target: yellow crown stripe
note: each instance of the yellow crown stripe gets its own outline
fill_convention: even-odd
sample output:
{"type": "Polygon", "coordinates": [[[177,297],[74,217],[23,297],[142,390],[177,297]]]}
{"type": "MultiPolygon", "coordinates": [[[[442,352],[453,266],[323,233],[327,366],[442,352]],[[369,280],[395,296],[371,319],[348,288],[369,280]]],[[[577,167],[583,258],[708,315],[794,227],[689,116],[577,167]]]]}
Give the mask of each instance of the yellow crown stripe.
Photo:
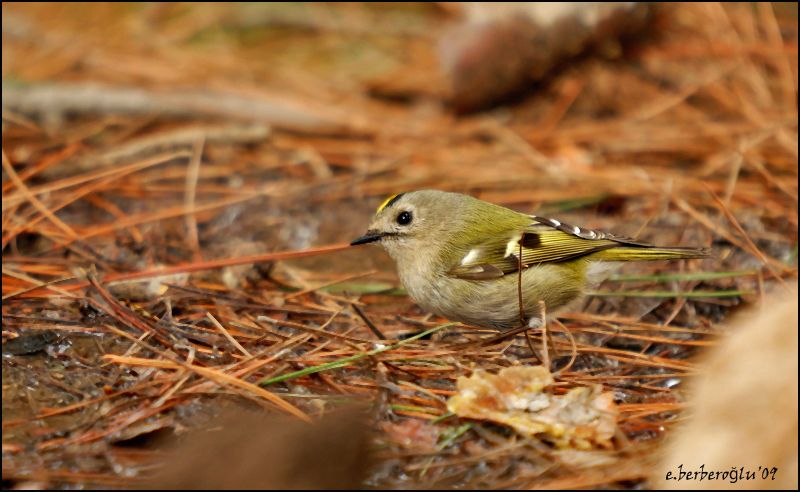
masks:
{"type": "Polygon", "coordinates": [[[394,194],[390,196],[384,201],[380,204],[376,211],[376,214],[380,213],[383,209],[387,207],[400,193],[396,194],[394,194]]]}

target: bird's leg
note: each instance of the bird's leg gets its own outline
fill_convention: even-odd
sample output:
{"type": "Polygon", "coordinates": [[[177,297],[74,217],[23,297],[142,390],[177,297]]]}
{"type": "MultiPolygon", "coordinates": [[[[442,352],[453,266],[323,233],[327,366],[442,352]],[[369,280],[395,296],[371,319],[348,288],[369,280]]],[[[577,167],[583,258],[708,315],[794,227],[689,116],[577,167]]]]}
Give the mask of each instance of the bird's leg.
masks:
{"type": "Polygon", "coordinates": [[[518,264],[518,295],[519,311],[521,327],[525,325],[525,317],[523,296],[522,287],[522,254],[523,248],[521,240],[518,242],[519,248],[519,252],[517,256],[518,264]]]}
{"type": "MultiPolygon", "coordinates": [[[[520,326],[525,328],[526,322],[526,318],[524,310],[524,304],[522,288],[522,272],[523,268],[522,261],[522,254],[523,248],[521,240],[518,241],[519,247],[519,251],[517,256],[518,264],[518,296],[520,320],[520,326]]],[[[526,340],[533,356],[537,358],[542,363],[543,359],[534,347],[530,335],[530,328],[534,327],[530,324],[540,320],[534,318],[530,318],[527,323],[528,328],[524,331],[526,340]]],[[[547,365],[549,371],[549,362],[547,365]]]]}
{"type": "Polygon", "coordinates": [[[544,363],[549,372],[550,369],[550,362],[548,345],[547,332],[546,309],[546,304],[544,300],[539,300],[540,312],[540,319],[542,331],[542,342],[544,358],[544,363]]]}

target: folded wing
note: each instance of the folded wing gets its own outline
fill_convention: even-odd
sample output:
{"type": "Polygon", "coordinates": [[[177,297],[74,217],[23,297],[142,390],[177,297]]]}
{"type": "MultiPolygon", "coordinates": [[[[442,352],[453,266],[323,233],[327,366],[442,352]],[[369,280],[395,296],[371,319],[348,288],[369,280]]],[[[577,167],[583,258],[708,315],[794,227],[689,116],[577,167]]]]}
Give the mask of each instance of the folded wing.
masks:
{"type": "Polygon", "coordinates": [[[453,277],[471,280],[484,280],[498,278],[510,273],[539,264],[568,261],[600,251],[620,246],[648,248],[650,244],[598,231],[578,227],[563,223],[558,220],[535,216],[531,216],[533,222],[528,227],[504,237],[494,237],[476,245],[466,253],[460,261],[449,270],[448,274],[453,277]]]}

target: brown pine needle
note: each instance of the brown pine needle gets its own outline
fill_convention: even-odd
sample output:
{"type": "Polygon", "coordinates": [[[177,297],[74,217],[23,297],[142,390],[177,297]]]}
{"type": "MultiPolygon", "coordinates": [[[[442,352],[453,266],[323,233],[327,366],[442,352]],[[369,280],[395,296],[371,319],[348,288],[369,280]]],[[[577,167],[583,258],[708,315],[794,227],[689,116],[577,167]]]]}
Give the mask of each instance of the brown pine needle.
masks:
{"type": "Polygon", "coordinates": [[[206,312],[206,316],[212,323],[231,343],[235,347],[247,357],[252,359],[252,354],[245,349],[217,320],[210,312],[206,312]]]}
{"type": "Polygon", "coordinates": [[[111,354],[106,354],[103,359],[116,364],[177,370],[183,368],[187,369],[222,385],[237,387],[252,393],[274,404],[279,408],[303,421],[310,422],[310,418],[304,413],[278,396],[256,385],[246,382],[217,370],[206,368],[191,364],[181,364],[167,360],[158,360],[119,356],[111,354]]]}

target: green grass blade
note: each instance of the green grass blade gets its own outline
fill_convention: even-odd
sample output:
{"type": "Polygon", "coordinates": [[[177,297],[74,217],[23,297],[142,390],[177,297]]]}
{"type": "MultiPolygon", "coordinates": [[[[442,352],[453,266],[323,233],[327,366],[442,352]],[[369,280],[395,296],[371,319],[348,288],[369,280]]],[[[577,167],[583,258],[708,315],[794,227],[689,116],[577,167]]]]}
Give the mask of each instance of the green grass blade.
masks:
{"type": "Polygon", "coordinates": [[[355,294],[377,294],[403,296],[407,295],[405,289],[386,283],[375,282],[371,283],[365,282],[344,282],[321,288],[319,290],[334,294],[345,292],[355,294]]]}
{"type": "Polygon", "coordinates": [[[421,413],[436,415],[439,415],[440,411],[436,409],[410,405],[392,404],[388,406],[393,410],[405,411],[421,413]]]}
{"type": "Polygon", "coordinates": [[[380,353],[398,348],[411,342],[446,328],[458,324],[455,321],[437,326],[401,341],[391,346],[383,346],[365,353],[359,354],[316,366],[310,367],[290,373],[264,380],[258,383],[261,387],[316,373],[346,366],[358,360],[376,355],[380,353]]]}
{"type": "Polygon", "coordinates": [[[578,209],[597,204],[602,202],[612,195],[607,194],[597,195],[577,198],[568,200],[544,203],[538,210],[536,214],[544,214],[562,212],[578,209]]]}
{"type": "Polygon", "coordinates": [[[442,451],[450,445],[459,437],[472,428],[472,423],[465,423],[457,428],[445,434],[445,437],[441,443],[437,446],[437,450],[442,451]]]}
{"type": "Polygon", "coordinates": [[[726,291],[701,291],[685,292],[663,291],[598,291],[590,292],[588,295],[600,297],[625,297],[648,298],[715,298],[736,297],[755,294],[751,291],[731,290],[726,291]]]}
{"type": "Polygon", "coordinates": [[[445,413],[436,418],[431,421],[431,424],[436,424],[450,417],[455,416],[455,413],[449,411],[445,413]]]}
{"type": "Polygon", "coordinates": [[[755,275],[759,272],[755,270],[747,270],[745,271],[709,272],[678,273],[670,274],[636,275],[613,275],[607,280],[620,282],[633,281],[654,281],[658,282],[665,281],[692,281],[713,280],[725,278],[749,276],[755,275]]]}

